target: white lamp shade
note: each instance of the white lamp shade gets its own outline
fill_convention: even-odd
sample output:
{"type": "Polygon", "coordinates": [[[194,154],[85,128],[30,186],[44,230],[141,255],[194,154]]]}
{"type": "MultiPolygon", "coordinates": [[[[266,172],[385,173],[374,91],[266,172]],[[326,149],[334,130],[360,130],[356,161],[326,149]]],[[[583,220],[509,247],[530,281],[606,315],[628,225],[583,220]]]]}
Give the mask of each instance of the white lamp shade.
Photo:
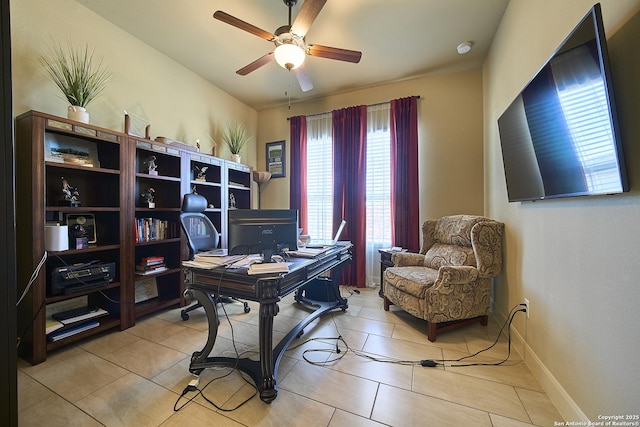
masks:
{"type": "Polygon", "coordinates": [[[277,63],[284,68],[289,70],[294,69],[298,67],[303,63],[305,58],[305,54],[304,50],[300,47],[294,44],[289,43],[285,43],[276,47],[274,52],[277,63]]]}

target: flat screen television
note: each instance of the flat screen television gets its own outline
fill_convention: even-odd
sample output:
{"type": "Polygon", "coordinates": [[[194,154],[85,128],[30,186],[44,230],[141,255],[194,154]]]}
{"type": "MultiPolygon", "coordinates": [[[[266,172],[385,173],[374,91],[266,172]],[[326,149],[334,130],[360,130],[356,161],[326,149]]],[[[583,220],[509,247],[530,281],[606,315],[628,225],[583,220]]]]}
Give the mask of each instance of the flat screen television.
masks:
{"type": "Polygon", "coordinates": [[[228,253],[232,255],[243,254],[262,254],[264,262],[270,262],[272,254],[279,254],[286,250],[297,250],[298,224],[298,210],[276,209],[230,209],[228,213],[228,253]]]}
{"type": "Polygon", "coordinates": [[[614,194],[629,191],[612,85],[605,35],[602,20],[600,5],[596,4],[558,48],[554,54],[498,119],[501,147],[509,201],[528,201],[563,197],[614,194]]]}

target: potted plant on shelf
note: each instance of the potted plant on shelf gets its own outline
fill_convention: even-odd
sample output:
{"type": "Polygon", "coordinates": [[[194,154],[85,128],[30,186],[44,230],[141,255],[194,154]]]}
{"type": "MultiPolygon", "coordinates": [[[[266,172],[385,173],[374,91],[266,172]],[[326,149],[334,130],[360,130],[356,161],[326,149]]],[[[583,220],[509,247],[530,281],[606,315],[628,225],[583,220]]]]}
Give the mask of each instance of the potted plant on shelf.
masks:
{"type": "Polygon", "coordinates": [[[85,46],[84,50],[74,48],[70,43],[67,49],[58,44],[52,47],[51,57],[40,55],[40,60],[49,75],[71,105],[68,109],[68,118],[86,123],[89,123],[89,115],[85,108],[92,100],[104,90],[106,83],[112,75],[103,64],[101,59],[97,64],[93,60],[93,51],[89,51],[89,47],[85,46]]]}
{"type": "Polygon", "coordinates": [[[240,152],[244,145],[248,142],[250,138],[247,133],[246,128],[244,124],[235,124],[228,126],[223,135],[223,141],[226,143],[230,150],[232,155],[231,157],[232,161],[239,163],[241,159],[240,152]]]}

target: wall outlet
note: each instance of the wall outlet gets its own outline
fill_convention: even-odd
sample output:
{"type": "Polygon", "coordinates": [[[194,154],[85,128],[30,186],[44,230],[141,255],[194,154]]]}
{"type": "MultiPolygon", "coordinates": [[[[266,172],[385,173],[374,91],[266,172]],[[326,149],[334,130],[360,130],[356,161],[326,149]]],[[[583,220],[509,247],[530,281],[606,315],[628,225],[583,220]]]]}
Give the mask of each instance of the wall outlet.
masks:
{"type": "Polygon", "coordinates": [[[530,316],[530,304],[528,299],[526,298],[524,298],[524,303],[526,310],[526,317],[529,318],[530,316]]]}

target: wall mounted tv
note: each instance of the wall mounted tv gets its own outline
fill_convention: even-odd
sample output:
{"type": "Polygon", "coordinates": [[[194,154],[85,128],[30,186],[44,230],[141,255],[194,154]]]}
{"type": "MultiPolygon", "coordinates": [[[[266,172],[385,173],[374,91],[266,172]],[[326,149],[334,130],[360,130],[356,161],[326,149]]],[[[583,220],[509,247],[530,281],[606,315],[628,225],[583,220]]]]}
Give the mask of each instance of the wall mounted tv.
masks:
{"type": "Polygon", "coordinates": [[[600,5],[596,4],[531,81],[498,119],[501,147],[509,201],[527,201],[553,198],[621,193],[629,191],[621,143],[600,5]]]}

